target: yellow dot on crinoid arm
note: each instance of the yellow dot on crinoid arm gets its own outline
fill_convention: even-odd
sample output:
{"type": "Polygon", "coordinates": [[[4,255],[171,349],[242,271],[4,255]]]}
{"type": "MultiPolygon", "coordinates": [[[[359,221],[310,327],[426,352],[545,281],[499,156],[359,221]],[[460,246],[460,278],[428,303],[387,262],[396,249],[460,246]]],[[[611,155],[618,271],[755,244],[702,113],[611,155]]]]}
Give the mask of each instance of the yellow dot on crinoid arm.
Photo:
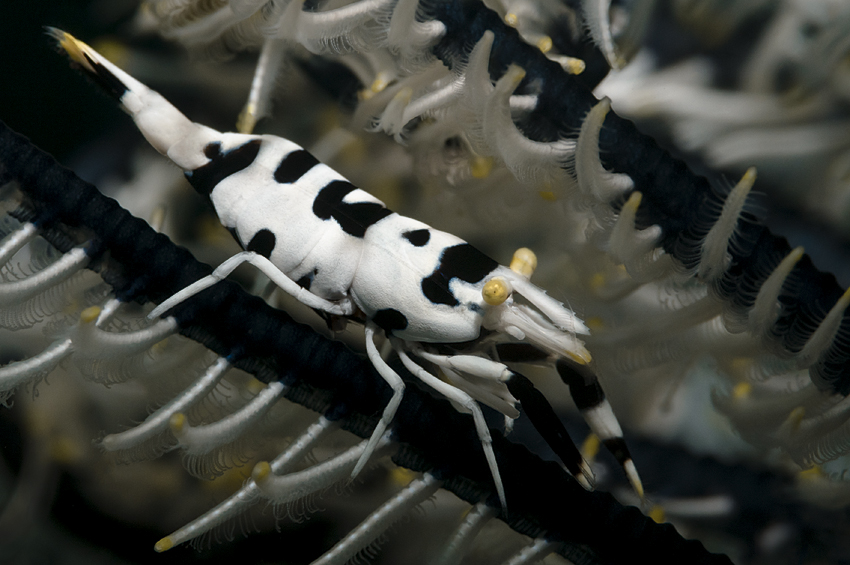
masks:
{"type": "Polygon", "coordinates": [[[655,505],[649,510],[648,517],[650,518],[655,522],[659,524],[665,522],[665,513],[663,508],[659,505],[655,505]]]}
{"type": "Polygon", "coordinates": [[[182,432],[187,422],[185,414],[179,412],[175,412],[170,418],[169,423],[170,428],[173,433],[178,433],[182,432]]]}
{"type": "Polygon", "coordinates": [[[495,306],[503,304],[510,295],[512,289],[506,280],[499,278],[494,278],[487,282],[482,289],[482,295],[485,302],[490,305],[495,306]]]}
{"type": "Polygon", "coordinates": [[[740,382],[733,387],[732,395],[735,400],[744,400],[748,398],[752,392],[753,388],[751,384],[747,382],[740,382]]]}
{"type": "Polygon", "coordinates": [[[266,461],[261,461],[256,464],[253,469],[251,475],[253,480],[258,483],[262,481],[268,477],[271,473],[271,469],[270,464],[266,461]]]}
{"type": "Polygon", "coordinates": [[[80,323],[87,324],[96,321],[99,316],[101,312],[101,308],[98,306],[92,306],[83,310],[80,315],[80,323]]]}
{"type": "Polygon", "coordinates": [[[168,536],[161,539],[155,544],[154,549],[156,552],[161,553],[166,551],[170,549],[174,546],[173,540],[168,536]]]}

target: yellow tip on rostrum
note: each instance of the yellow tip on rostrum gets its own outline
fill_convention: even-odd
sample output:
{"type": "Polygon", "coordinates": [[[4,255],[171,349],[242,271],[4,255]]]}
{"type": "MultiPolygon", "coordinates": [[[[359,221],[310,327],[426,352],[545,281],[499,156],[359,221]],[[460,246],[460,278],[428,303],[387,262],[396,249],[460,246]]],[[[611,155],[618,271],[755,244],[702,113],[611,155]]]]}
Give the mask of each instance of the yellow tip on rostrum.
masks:
{"type": "Polygon", "coordinates": [[[516,250],[512,258],[510,265],[510,270],[527,278],[530,278],[536,269],[538,264],[536,254],[529,248],[524,247],[516,250]]]}
{"type": "Polygon", "coordinates": [[[161,553],[166,551],[170,549],[174,546],[173,540],[168,536],[161,539],[155,544],[154,549],[156,552],[161,553]]]}
{"type": "Polygon", "coordinates": [[[90,65],[84,55],[84,51],[91,48],[88,45],[78,40],[68,33],[56,28],[48,27],[48,33],[56,39],[59,45],[68,55],[73,61],[91,70],[90,65]]]}
{"type": "Polygon", "coordinates": [[[259,483],[266,479],[271,473],[271,469],[270,464],[266,461],[262,461],[257,463],[254,467],[252,471],[252,479],[257,483],[259,483]]]}
{"type": "Polygon", "coordinates": [[[94,323],[92,322],[96,321],[101,312],[101,308],[98,306],[90,306],[82,311],[80,315],[80,323],[85,324],[94,323]]]}
{"type": "Polygon", "coordinates": [[[511,294],[512,289],[509,283],[505,280],[501,278],[494,278],[487,282],[482,289],[482,295],[485,302],[490,305],[495,306],[503,304],[511,294]]]}

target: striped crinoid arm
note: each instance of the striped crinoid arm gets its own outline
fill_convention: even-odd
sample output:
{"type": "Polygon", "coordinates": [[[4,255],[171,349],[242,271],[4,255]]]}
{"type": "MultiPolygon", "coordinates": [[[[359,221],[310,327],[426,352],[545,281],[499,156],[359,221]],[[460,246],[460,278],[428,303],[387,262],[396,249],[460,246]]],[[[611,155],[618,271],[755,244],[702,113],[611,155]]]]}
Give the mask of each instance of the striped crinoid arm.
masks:
{"type": "MultiPolygon", "coordinates": [[[[243,423],[281,395],[321,413],[323,418],[277,460],[256,466],[252,480],[233,498],[221,508],[160,542],[159,551],[201,534],[239,512],[243,502],[256,502],[257,492],[280,492],[276,483],[287,482],[296,493],[325,488],[344,476],[358,456],[342,454],[299,473],[284,474],[285,460],[297,451],[309,450],[333,422],[361,437],[368,437],[390,390],[366,361],[340,343],[331,341],[229,282],[217,285],[175,308],[173,318],[143,328],[118,331],[108,323],[128,305],[160,301],[212,270],[73,174],[4,125],[0,137],[0,177],[8,189],[6,203],[16,206],[10,214],[22,224],[4,240],[3,249],[19,248],[35,236],[48,240],[65,258],[81,247],[86,250],[86,268],[95,271],[111,290],[78,305],[83,311],[55,346],[67,357],[125,356],[177,333],[199,342],[219,356],[196,381],[134,429],[103,438],[104,449],[130,449],[157,434],[171,433],[184,451],[203,451],[205,442],[229,442],[244,433],[243,423]],[[249,372],[268,385],[250,401],[215,422],[187,427],[184,413],[205,383],[232,365],[249,372]],[[156,428],[146,437],[145,426],[156,428]]],[[[547,463],[494,431],[493,444],[511,505],[509,514],[500,517],[515,530],[539,540],[526,553],[555,551],[576,562],[614,563],[643,552],[663,562],[728,563],[725,557],[707,553],[699,542],[683,540],[670,525],[658,525],[635,509],[621,506],[608,494],[586,492],[555,463],[547,463]]],[[[416,505],[439,485],[469,502],[490,504],[495,514],[499,506],[471,419],[455,411],[448,403],[409,386],[383,450],[397,465],[426,474],[367,520],[358,539],[349,538],[325,559],[334,563],[337,555],[355,554],[384,532],[400,510],[416,505]]],[[[18,367],[24,375],[8,381],[13,388],[31,375],[23,365],[38,363],[37,359],[18,362],[0,369],[6,374],[18,367]]],[[[45,351],[43,369],[50,370],[49,350],[45,351]]],[[[282,500],[279,494],[269,495],[271,500],[282,500]]]]}

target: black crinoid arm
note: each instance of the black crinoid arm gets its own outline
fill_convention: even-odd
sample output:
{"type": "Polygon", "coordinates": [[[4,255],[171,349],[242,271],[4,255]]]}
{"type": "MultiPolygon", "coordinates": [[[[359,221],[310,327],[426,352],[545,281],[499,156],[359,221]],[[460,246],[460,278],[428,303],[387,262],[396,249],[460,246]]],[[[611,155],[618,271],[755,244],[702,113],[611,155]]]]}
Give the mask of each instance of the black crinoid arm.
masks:
{"type": "MultiPolygon", "coordinates": [[[[91,265],[121,301],[158,302],[212,270],[194,259],[191,254],[134,216],[3,124],[0,128],[0,171],[4,183],[15,187],[11,198],[19,204],[11,215],[22,221],[35,223],[41,235],[63,252],[86,241],[93,257],[91,265]]],[[[174,309],[181,333],[199,342],[265,382],[284,380],[289,386],[287,397],[342,423],[342,427],[364,438],[370,436],[375,417],[391,393],[369,363],[340,343],[331,341],[244,291],[236,284],[225,282],[203,292],[174,309]]],[[[623,507],[607,493],[585,491],[554,462],[547,462],[494,432],[494,447],[510,503],[509,515],[501,517],[516,531],[534,537],[542,536],[559,544],[559,552],[576,563],[618,563],[641,554],[661,563],[728,563],[726,556],[711,554],[697,541],[683,539],[670,524],[657,524],[633,507],[623,507]]],[[[402,446],[392,460],[399,466],[430,473],[443,481],[443,487],[472,504],[485,499],[496,508],[498,503],[471,419],[458,413],[448,402],[410,386],[395,420],[392,438],[402,446]]]]}

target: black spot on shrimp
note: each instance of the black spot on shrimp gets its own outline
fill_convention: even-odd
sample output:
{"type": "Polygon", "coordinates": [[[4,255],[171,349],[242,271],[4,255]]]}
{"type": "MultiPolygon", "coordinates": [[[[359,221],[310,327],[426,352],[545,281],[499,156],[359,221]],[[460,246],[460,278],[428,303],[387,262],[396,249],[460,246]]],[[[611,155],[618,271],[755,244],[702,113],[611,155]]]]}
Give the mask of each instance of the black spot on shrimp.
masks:
{"type": "Polygon", "coordinates": [[[402,330],[406,329],[408,325],[408,319],[400,311],[390,308],[378,310],[372,319],[376,324],[387,332],[402,330]]]}
{"type": "Polygon", "coordinates": [[[315,277],[318,273],[318,269],[314,269],[296,280],[296,284],[307,290],[309,290],[315,277]]]}
{"type": "Polygon", "coordinates": [[[277,182],[282,184],[293,183],[297,181],[320,162],[314,156],[304,149],[300,149],[292,152],[285,156],[276,170],[275,169],[274,177],[277,182]]]}
{"type": "Polygon", "coordinates": [[[251,239],[246,248],[247,251],[252,251],[267,258],[270,257],[276,244],[276,237],[269,229],[261,229],[251,239]]]}
{"type": "Polygon", "coordinates": [[[222,152],[220,142],[214,142],[207,145],[204,150],[204,154],[209,158],[210,162],[192,171],[188,171],[184,173],[192,186],[201,194],[208,196],[221,181],[232,175],[249,167],[256,160],[262,141],[257,138],[229,151],[222,152]]]}
{"type": "Polygon", "coordinates": [[[413,245],[417,247],[422,247],[426,245],[430,239],[430,230],[424,228],[405,232],[401,235],[406,239],[413,245]]]}
{"type": "Polygon", "coordinates": [[[343,202],[344,197],[357,188],[348,181],[340,180],[334,180],[320,190],[314,202],[313,211],[316,216],[324,220],[334,219],[346,233],[355,237],[362,238],[369,227],[393,213],[382,205],[374,202],[367,202],[347,203],[343,202]]]}
{"type": "Polygon", "coordinates": [[[498,267],[498,263],[468,243],[465,243],[446,248],[441,255],[440,264],[432,274],[422,280],[421,287],[424,295],[432,302],[436,304],[444,304],[456,307],[459,303],[451,291],[449,286],[452,279],[457,278],[468,283],[477,283],[498,267]]]}

